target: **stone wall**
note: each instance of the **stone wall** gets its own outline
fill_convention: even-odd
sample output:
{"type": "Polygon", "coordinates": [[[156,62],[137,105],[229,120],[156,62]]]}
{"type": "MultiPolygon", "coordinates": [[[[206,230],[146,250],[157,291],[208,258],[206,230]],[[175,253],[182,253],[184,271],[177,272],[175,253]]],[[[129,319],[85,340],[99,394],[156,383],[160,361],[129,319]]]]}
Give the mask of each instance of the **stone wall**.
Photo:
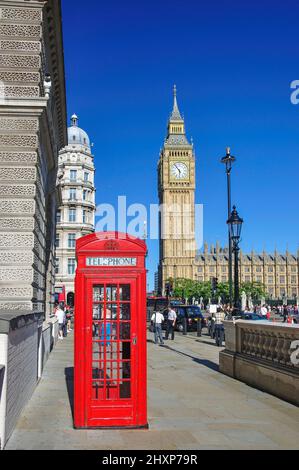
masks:
{"type": "Polygon", "coordinates": [[[10,435],[22,410],[31,396],[55,341],[54,336],[57,332],[57,328],[51,317],[54,299],[56,210],[61,203],[61,195],[57,185],[58,158],[59,150],[67,144],[65,82],[60,0],[0,0],[0,323],[9,325],[5,332],[0,329],[0,360],[5,372],[0,391],[0,439],[2,447],[10,435]],[[45,80],[50,75],[51,88],[46,91],[45,80]]]}
{"type": "MultiPolygon", "coordinates": [[[[2,97],[0,112],[0,183],[1,187],[0,198],[0,253],[1,257],[0,276],[0,311],[6,310],[21,311],[39,309],[36,300],[43,301],[44,281],[38,279],[38,271],[35,267],[39,264],[43,245],[37,234],[35,216],[41,220],[40,207],[43,203],[44,193],[37,195],[37,176],[40,159],[38,149],[38,135],[40,124],[40,116],[45,105],[38,110],[32,110],[29,103],[25,103],[25,98],[41,97],[41,74],[42,4],[31,6],[31,2],[10,2],[0,2],[0,74],[2,97]],[[21,115],[15,111],[16,100],[18,98],[21,115]],[[38,196],[39,202],[35,202],[38,196]]],[[[40,233],[44,230],[44,226],[39,229],[40,233]]]]}
{"type": "Polygon", "coordinates": [[[53,318],[55,319],[51,319],[49,323],[44,323],[42,331],[42,335],[41,340],[39,352],[39,365],[38,376],[41,377],[46,363],[57,341],[58,333],[58,322],[57,318],[53,318]]]}
{"type": "Polygon", "coordinates": [[[226,349],[220,355],[220,372],[292,403],[299,405],[299,326],[261,321],[252,322],[239,320],[234,323],[230,321],[225,322],[226,349]]]}
{"type": "Polygon", "coordinates": [[[10,436],[24,407],[30,398],[35,388],[40,376],[39,371],[43,370],[43,356],[38,353],[43,347],[42,331],[43,329],[43,313],[22,314],[4,313],[0,314],[0,352],[1,362],[4,367],[4,372],[0,394],[0,440],[3,448],[10,436]]]}
{"type": "Polygon", "coordinates": [[[38,322],[23,325],[24,327],[11,332],[8,337],[8,352],[7,375],[7,386],[6,423],[6,438],[9,438],[11,434],[23,408],[30,398],[36,386],[38,375],[38,365],[37,361],[39,344],[39,331],[38,322]]]}
{"type": "Polygon", "coordinates": [[[0,333],[0,366],[1,370],[0,377],[0,450],[4,449],[5,439],[5,433],[6,411],[6,406],[7,374],[7,353],[8,349],[7,345],[8,341],[8,336],[0,333]]]}
{"type": "Polygon", "coordinates": [[[66,116],[62,37],[61,32],[60,2],[51,0],[47,2],[16,0],[0,0],[0,253],[0,311],[43,311],[45,316],[50,317],[54,298],[55,254],[55,216],[59,195],[56,189],[56,179],[58,164],[58,151],[66,144],[66,116]],[[46,72],[50,74],[52,82],[51,99],[45,98],[44,81],[46,72]]]}

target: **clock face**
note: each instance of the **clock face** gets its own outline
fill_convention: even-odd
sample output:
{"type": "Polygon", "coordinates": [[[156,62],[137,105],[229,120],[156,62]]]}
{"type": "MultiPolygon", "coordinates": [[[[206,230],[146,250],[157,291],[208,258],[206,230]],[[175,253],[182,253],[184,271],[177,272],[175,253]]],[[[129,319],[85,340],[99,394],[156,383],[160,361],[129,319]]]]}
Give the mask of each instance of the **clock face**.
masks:
{"type": "Polygon", "coordinates": [[[186,164],[181,162],[176,162],[178,163],[173,163],[171,166],[171,175],[175,177],[177,179],[186,179],[188,176],[188,168],[186,164]]]}

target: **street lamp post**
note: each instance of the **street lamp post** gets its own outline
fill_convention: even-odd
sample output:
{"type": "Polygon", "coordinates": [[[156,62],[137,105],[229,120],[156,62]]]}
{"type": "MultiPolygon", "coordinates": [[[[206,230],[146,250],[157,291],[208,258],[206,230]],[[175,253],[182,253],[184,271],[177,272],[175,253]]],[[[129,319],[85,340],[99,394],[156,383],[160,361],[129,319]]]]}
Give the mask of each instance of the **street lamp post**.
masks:
{"type": "Polygon", "coordinates": [[[238,313],[240,310],[240,305],[239,282],[239,252],[240,250],[239,245],[243,223],[243,219],[240,218],[236,209],[236,206],[234,206],[230,217],[227,222],[229,229],[230,238],[232,242],[233,246],[234,258],[235,263],[234,278],[234,308],[238,313]]]}
{"type": "Polygon", "coordinates": [[[174,268],[174,276],[173,287],[175,291],[176,286],[177,270],[177,266],[175,263],[174,268]]]}
{"type": "MultiPolygon", "coordinates": [[[[230,148],[227,148],[226,156],[222,158],[221,163],[226,164],[227,184],[228,206],[228,219],[231,215],[231,178],[232,164],[236,161],[235,157],[231,155],[231,151],[230,148]]],[[[230,235],[230,229],[228,232],[229,261],[229,291],[230,307],[232,307],[233,294],[232,269],[232,241],[230,235]]]]}

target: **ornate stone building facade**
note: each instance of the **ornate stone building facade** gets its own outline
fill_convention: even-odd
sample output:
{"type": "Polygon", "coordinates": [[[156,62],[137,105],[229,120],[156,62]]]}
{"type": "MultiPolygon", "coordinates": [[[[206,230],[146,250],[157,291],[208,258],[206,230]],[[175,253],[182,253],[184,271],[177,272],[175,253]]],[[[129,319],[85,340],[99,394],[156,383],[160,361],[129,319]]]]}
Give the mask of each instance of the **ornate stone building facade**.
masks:
{"type": "Polygon", "coordinates": [[[94,178],[95,172],[94,161],[94,157],[91,152],[91,147],[90,140],[85,131],[78,127],[78,118],[74,114],[71,119],[71,126],[68,130],[68,145],[60,152],[59,163],[60,184],[62,195],[62,204],[57,213],[56,250],[56,292],[60,293],[65,287],[67,304],[74,305],[74,281],[76,266],[76,257],[75,248],[77,239],[94,232],[95,226],[95,213],[96,209],[95,200],[95,183],[94,178]]]}
{"type": "MultiPolygon", "coordinates": [[[[194,230],[195,224],[195,214],[194,210],[196,182],[195,173],[195,155],[193,147],[186,138],[185,124],[178,107],[175,87],[174,94],[174,108],[169,120],[167,137],[161,152],[158,166],[159,196],[159,201],[161,205],[160,228],[160,257],[158,277],[155,281],[156,292],[165,293],[165,284],[168,279],[188,278],[201,282],[208,281],[212,278],[218,278],[218,282],[228,282],[228,252],[218,245],[209,249],[206,244],[203,252],[196,254],[194,230]]],[[[240,282],[261,282],[266,288],[269,298],[278,299],[286,298],[293,299],[299,295],[299,249],[296,255],[288,253],[280,254],[276,252],[272,255],[265,253],[257,254],[253,252],[249,254],[240,253],[240,282]]]]}
{"type": "Polygon", "coordinates": [[[54,298],[56,209],[60,204],[60,196],[57,186],[58,152],[67,144],[65,81],[60,0],[41,1],[27,0],[0,0],[0,362],[3,366],[0,381],[0,449],[5,444],[23,407],[30,397],[41,374],[55,337],[54,324],[50,319],[54,298]]]}
{"type": "Polygon", "coordinates": [[[1,91],[0,120],[0,254],[1,258],[0,277],[0,311],[35,311],[50,314],[53,300],[55,267],[54,251],[55,229],[55,214],[59,196],[56,186],[59,149],[66,144],[66,113],[64,71],[59,2],[15,1],[0,1],[0,69],[1,91]],[[49,99],[46,95],[50,81],[46,84],[48,73],[52,84],[49,99]]]}
{"type": "MultiPolygon", "coordinates": [[[[291,254],[287,251],[283,254],[278,253],[276,250],[274,254],[269,254],[265,252],[258,254],[253,251],[249,254],[240,253],[240,283],[253,282],[258,282],[264,285],[269,298],[278,299],[288,298],[289,299],[294,299],[299,296],[299,249],[296,255],[291,254]]],[[[205,244],[204,251],[197,255],[195,271],[193,279],[200,282],[207,281],[213,278],[217,278],[219,282],[228,282],[228,249],[223,249],[218,245],[209,247],[205,244]]]]}
{"type": "Polygon", "coordinates": [[[191,278],[193,274],[193,266],[196,254],[195,235],[195,170],[195,155],[193,145],[187,140],[185,129],[185,123],[178,108],[176,86],[174,92],[174,101],[173,110],[169,119],[167,136],[162,149],[158,166],[158,180],[159,202],[161,207],[160,230],[160,248],[159,281],[160,287],[165,286],[165,281],[171,277],[180,277],[191,278]]]}

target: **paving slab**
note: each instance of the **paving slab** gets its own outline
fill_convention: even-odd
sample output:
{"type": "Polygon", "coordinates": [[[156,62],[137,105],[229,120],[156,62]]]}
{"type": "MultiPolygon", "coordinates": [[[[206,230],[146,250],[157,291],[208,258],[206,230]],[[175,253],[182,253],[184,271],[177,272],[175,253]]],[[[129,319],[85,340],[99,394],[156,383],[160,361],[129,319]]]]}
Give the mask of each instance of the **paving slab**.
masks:
{"type": "Polygon", "coordinates": [[[165,348],[154,345],[150,333],[148,339],[148,400],[149,430],[134,431],[124,430],[74,430],[72,414],[73,361],[73,333],[66,339],[59,342],[50,357],[41,380],[32,398],[20,417],[17,426],[6,447],[7,450],[148,450],[197,450],[220,449],[299,449],[299,408],[223,375],[218,372],[220,349],[205,335],[201,338],[192,335],[185,337],[177,334],[175,341],[167,342],[165,348]]]}

